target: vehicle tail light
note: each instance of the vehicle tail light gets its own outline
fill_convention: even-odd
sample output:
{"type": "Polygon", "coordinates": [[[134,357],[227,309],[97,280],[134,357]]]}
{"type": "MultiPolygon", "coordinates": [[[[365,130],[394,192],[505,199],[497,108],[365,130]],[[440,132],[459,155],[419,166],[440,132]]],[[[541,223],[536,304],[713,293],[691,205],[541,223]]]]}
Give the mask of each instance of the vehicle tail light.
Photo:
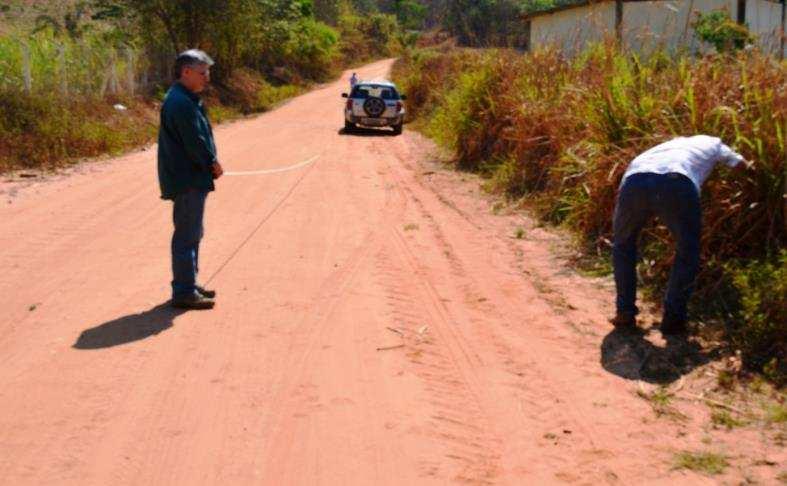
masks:
{"type": "Polygon", "coordinates": [[[353,101],[352,99],[348,99],[346,105],[346,109],[348,110],[352,110],[353,108],[353,101]]]}
{"type": "Polygon", "coordinates": [[[396,109],[397,113],[402,111],[403,107],[403,106],[402,102],[398,101],[397,101],[396,105],[396,109]]]}

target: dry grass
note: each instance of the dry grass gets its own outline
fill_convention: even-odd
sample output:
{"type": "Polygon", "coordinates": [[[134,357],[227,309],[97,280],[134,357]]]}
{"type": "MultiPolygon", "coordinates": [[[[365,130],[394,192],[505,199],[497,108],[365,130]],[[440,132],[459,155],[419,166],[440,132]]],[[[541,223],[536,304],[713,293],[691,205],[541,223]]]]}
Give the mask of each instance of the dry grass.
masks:
{"type": "MultiPolygon", "coordinates": [[[[92,96],[73,96],[65,98],[56,93],[37,93],[30,95],[14,90],[0,89],[0,173],[15,169],[53,169],[70,163],[81,158],[116,154],[154,141],[158,130],[158,99],[166,88],[162,86],[162,91],[155,97],[108,96],[102,99],[92,96]],[[116,111],[113,105],[120,103],[129,109],[116,111]]],[[[273,86],[256,72],[240,69],[222,83],[211,87],[204,95],[213,122],[218,123],[252,113],[267,111],[283,100],[297,95],[306,88],[292,85],[273,86]]]]}
{"type": "Polygon", "coordinates": [[[728,459],[725,455],[711,452],[698,452],[684,451],[675,455],[674,462],[675,469],[687,469],[703,473],[709,475],[715,475],[723,473],[729,465],[728,459]]]}
{"type": "MultiPolygon", "coordinates": [[[[787,349],[784,326],[777,326],[787,307],[785,291],[768,292],[787,260],[778,256],[787,241],[784,200],[785,176],[785,137],[787,126],[787,64],[752,51],[738,55],[675,58],[658,53],[644,59],[609,44],[599,44],[570,60],[553,51],[543,50],[523,55],[506,51],[422,51],[408,57],[396,68],[395,76],[409,96],[409,109],[427,133],[454,151],[457,168],[482,172],[489,177],[489,187],[514,199],[526,199],[544,220],[576,229],[586,254],[607,257],[610,248],[611,220],[617,189],[628,162],[645,149],[676,136],[703,133],[719,136],[755,164],[753,170],[735,173],[723,168],[717,170],[703,188],[702,266],[694,301],[700,302],[703,315],[724,316],[733,332],[744,329],[743,341],[757,339],[757,344],[744,349],[744,356],[760,368],[777,354],[775,366],[783,371],[786,357],[778,349],[787,349]],[[747,325],[760,327],[750,336],[747,325]],[[742,273],[753,278],[733,280],[742,273]],[[744,313],[741,302],[750,300],[744,313]]],[[[664,227],[653,225],[645,230],[640,277],[647,288],[663,289],[672,261],[672,239],[664,227]]]]}

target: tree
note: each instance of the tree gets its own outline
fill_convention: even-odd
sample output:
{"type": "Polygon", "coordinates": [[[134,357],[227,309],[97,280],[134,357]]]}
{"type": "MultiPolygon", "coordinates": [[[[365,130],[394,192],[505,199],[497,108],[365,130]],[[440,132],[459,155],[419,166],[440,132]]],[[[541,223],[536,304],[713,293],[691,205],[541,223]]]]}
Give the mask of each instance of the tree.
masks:
{"type": "Polygon", "coordinates": [[[711,44],[716,48],[717,52],[730,52],[736,50],[741,49],[754,41],[753,37],[745,26],[737,23],[730,18],[729,13],[725,10],[718,10],[704,14],[698,11],[696,19],[692,25],[695,31],[695,35],[701,40],[711,44]]]}
{"type": "MultiPolygon", "coordinates": [[[[172,53],[180,52],[188,48],[201,48],[211,53],[218,60],[217,69],[219,77],[238,66],[254,46],[254,41],[259,38],[259,26],[260,14],[267,2],[260,0],[95,0],[96,16],[107,19],[121,19],[134,18],[147,42],[151,46],[167,45],[172,53]]],[[[301,0],[296,2],[299,8],[311,8],[311,0],[301,0]]]]}
{"type": "Polygon", "coordinates": [[[320,21],[324,22],[331,25],[337,25],[341,7],[341,0],[314,0],[313,5],[315,18],[320,21]]]}
{"type": "Polygon", "coordinates": [[[394,0],[393,5],[393,12],[396,16],[399,23],[403,28],[413,30],[419,30],[423,27],[427,11],[427,7],[414,0],[394,0]]]}
{"type": "Polygon", "coordinates": [[[457,36],[462,44],[479,46],[494,45],[507,45],[509,38],[516,35],[525,25],[520,19],[523,7],[522,3],[516,0],[456,0],[449,3],[445,20],[446,27],[457,36]]]}

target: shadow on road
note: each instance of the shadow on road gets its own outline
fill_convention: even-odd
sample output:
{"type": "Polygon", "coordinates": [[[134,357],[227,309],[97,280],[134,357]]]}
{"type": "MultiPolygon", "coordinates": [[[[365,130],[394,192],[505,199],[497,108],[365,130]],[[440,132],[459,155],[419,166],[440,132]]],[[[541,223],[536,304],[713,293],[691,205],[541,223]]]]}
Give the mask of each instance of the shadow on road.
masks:
{"type": "Polygon", "coordinates": [[[171,308],[168,301],[143,312],[124,316],[83,331],[72,348],[87,350],[106,348],[144,339],[157,334],[172,327],[175,318],[187,310],[171,308]]]}
{"type": "Polygon", "coordinates": [[[601,347],[601,364],[606,371],[629,380],[641,380],[649,383],[665,385],[673,382],[694,369],[718,357],[714,351],[708,352],[703,350],[699,344],[684,337],[668,337],[665,347],[659,347],[646,339],[646,330],[622,330],[616,328],[604,338],[601,347]]]}
{"type": "Polygon", "coordinates": [[[368,137],[380,137],[397,136],[392,130],[388,129],[377,129],[358,127],[350,130],[345,128],[341,128],[338,132],[339,135],[355,136],[368,137]]]}

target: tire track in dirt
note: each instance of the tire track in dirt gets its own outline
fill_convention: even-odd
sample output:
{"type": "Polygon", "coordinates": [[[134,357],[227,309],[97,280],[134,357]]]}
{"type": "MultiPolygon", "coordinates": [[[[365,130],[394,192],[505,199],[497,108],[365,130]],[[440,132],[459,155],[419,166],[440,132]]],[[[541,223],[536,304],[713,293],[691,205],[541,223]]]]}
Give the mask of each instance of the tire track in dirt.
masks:
{"type": "MultiPolygon", "coordinates": [[[[392,320],[403,326],[408,359],[414,366],[414,371],[423,381],[430,396],[430,407],[433,411],[420,433],[439,444],[448,445],[446,457],[456,464],[451,479],[471,484],[493,484],[499,472],[498,440],[488,427],[487,413],[478,397],[479,392],[477,385],[470,382],[468,360],[471,359],[460,343],[453,344],[446,317],[431,293],[417,276],[417,269],[413,267],[412,257],[401,241],[396,229],[391,227],[389,243],[377,255],[377,270],[383,286],[389,294],[388,303],[392,320]]],[[[423,475],[434,476],[445,474],[441,462],[430,458],[421,464],[423,475]]]]}
{"type": "MultiPolygon", "coordinates": [[[[526,430],[545,423],[559,423],[574,430],[582,430],[581,422],[575,417],[568,416],[549,404],[557,400],[555,393],[550,391],[545,380],[539,379],[543,374],[528,369],[536,363],[531,361],[525,366],[518,365],[511,357],[517,355],[507,342],[496,333],[494,326],[486,325],[485,317],[477,316],[464,323],[455,317],[446,317],[442,321],[455,340],[461,344],[469,367],[475,368],[485,364],[476,351],[469,350],[478,346],[469,343],[487,342],[494,345],[495,361],[504,364],[511,375],[521,382],[523,376],[528,375],[530,386],[516,385],[521,394],[525,396],[519,398],[527,407],[520,407],[521,414],[514,417],[518,425],[514,428],[526,430]],[[461,328],[471,328],[480,334],[483,339],[471,339],[462,333],[461,328]],[[468,358],[471,353],[475,359],[468,358]],[[549,395],[544,396],[545,389],[549,395]]],[[[462,263],[456,256],[455,250],[442,233],[433,216],[427,212],[418,197],[414,196],[407,185],[400,178],[398,185],[409,200],[413,201],[417,210],[428,225],[441,251],[441,255],[447,264],[451,281],[455,283],[456,288],[471,300],[476,296],[470,296],[472,289],[485,288],[470,276],[462,263]]],[[[423,269],[414,253],[410,250],[406,239],[399,232],[398,239],[407,249],[411,258],[410,263],[414,275],[433,275],[435,270],[423,269]]],[[[439,301],[445,315],[451,316],[452,312],[446,306],[439,297],[439,292],[426,276],[421,278],[431,290],[434,300],[439,301]]],[[[497,320],[503,320],[495,306],[487,304],[481,309],[487,318],[492,316],[497,320]]],[[[560,453],[551,455],[556,466],[566,460],[560,453]]],[[[486,400],[486,406],[490,407],[500,400],[493,395],[486,400]]],[[[483,394],[489,396],[490,388],[486,386],[483,394]]],[[[540,462],[546,462],[544,457],[539,457],[540,462]]],[[[451,381],[450,378],[444,377],[442,381],[451,381]]],[[[450,399],[445,404],[453,404],[450,399]]],[[[588,439],[592,447],[592,439],[588,439]]],[[[483,428],[489,428],[488,424],[483,428]]]]}
{"type": "MultiPolygon", "coordinates": [[[[133,235],[134,229],[144,224],[157,209],[155,202],[144,201],[144,192],[134,185],[130,193],[113,191],[103,197],[108,197],[108,205],[102,206],[80,205],[86,200],[97,197],[93,191],[88,197],[65,203],[58,211],[57,221],[50,227],[36,228],[35,232],[4,237],[9,243],[0,255],[0,266],[4,271],[0,272],[0,293],[19,292],[24,290],[31,305],[45,304],[58,290],[77,285],[94,273],[104,263],[97,258],[90,259],[74,273],[58,275],[55,280],[50,279],[34,280],[22,289],[13,288],[31,275],[40,274],[42,269],[85,255],[90,255],[107,247],[102,243],[122,235],[133,235]],[[133,221],[122,221],[133,226],[120,226],[121,222],[116,219],[118,211],[122,214],[135,214],[140,206],[146,208],[146,212],[133,221]],[[112,231],[102,233],[108,226],[112,231]]],[[[25,308],[17,308],[1,326],[22,326],[33,314],[25,308]]],[[[14,334],[4,331],[0,342],[14,334]]],[[[13,229],[4,228],[3,233],[13,235],[13,229]]],[[[4,360],[12,357],[6,355],[4,360]]]]}
{"type": "MultiPolygon", "coordinates": [[[[358,248],[354,249],[351,260],[342,264],[323,284],[317,298],[308,305],[314,312],[295,325],[296,331],[287,354],[289,358],[275,386],[277,400],[272,410],[268,412],[271,429],[269,433],[260,432],[260,437],[267,437],[266,444],[260,448],[265,451],[254,460],[253,469],[261,472],[264,484],[282,484],[291,472],[287,469],[297,438],[298,420],[320,409],[319,401],[313,390],[313,386],[307,377],[315,364],[317,349],[326,339],[332,319],[339,306],[350,297],[349,293],[358,274],[368,263],[371,255],[380,244],[380,237],[373,231],[369,231],[358,248]]],[[[405,201],[395,196],[391,191],[386,191],[384,203],[381,212],[389,217],[395,217],[403,211],[405,201]]],[[[350,139],[344,152],[349,154],[362,149],[367,141],[350,139]]]]}
{"type": "MultiPolygon", "coordinates": [[[[383,288],[387,289],[390,312],[393,319],[407,326],[407,356],[431,395],[430,404],[434,411],[422,432],[436,442],[448,445],[449,451],[444,455],[456,465],[452,480],[473,484],[494,484],[500,471],[499,456],[500,443],[492,428],[485,405],[480,398],[484,391],[474,369],[482,363],[479,357],[455,328],[451,315],[438,293],[419,268],[417,257],[396,225],[403,223],[401,217],[389,221],[384,247],[377,253],[377,270],[383,288]]],[[[401,179],[389,163],[386,170],[392,177],[392,185],[407,209],[410,199],[401,186],[401,179]]],[[[437,476],[442,472],[440,461],[428,460],[422,463],[422,472],[428,476],[437,476]]],[[[371,147],[381,153],[380,143],[371,147]]]]}
{"type": "MultiPolygon", "coordinates": [[[[554,370],[559,370],[561,363],[569,363],[574,357],[569,351],[574,347],[559,344],[577,344],[573,333],[562,331],[563,317],[555,314],[550,303],[539,303],[540,297],[534,289],[525,290],[512,271],[506,267],[502,268],[489,257],[500,250],[485,239],[479,239],[478,226],[469,222],[459,209],[454,209],[455,217],[441,218],[439,224],[420,198],[432,196],[422,191],[415,194],[414,185],[400,180],[400,186],[414,204],[420,217],[427,225],[441,252],[433,252],[429,263],[433,268],[436,254],[442,253],[455,288],[466,297],[465,304],[480,310],[467,327],[475,337],[472,343],[485,343],[482,349],[477,350],[507,370],[520,403],[518,413],[507,412],[507,419],[519,424],[516,428],[557,431],[532,437],[544,446],[554,440],[554,453],[540,452],[533,460],[541,463],[540,467],[556,472],[562,480],[595,477],[606,482],[617,477],[615,472],[597,466],[598,459],[610,456],[619,446],[616,440],[607,440],[582,409],[575,409],[571,404],[587,398],[574,393],[570,382],[565,382],[565,376],[555,376],[554,370]],[[540,325],[530,333],[510,320],[520,312],[522,296],[529,296],[528,307],[538,313],[540,325]],[[462,236],[462,248],[452,245],[442,228],[447,226],[462,236]],[[566,469],[566,456],[572,457],[575,467],[566,469]],[[549,349],[551,354],[547,360],[539,348],[549,349]],[[549,332],[551,336],[547,342],[539,331],[549,332]],[[520,356],[529,356],[529,360],[522,360],[520,356]]],[[[416,266],[414,273],[435,274],[434,270],[416,266]]]]}

